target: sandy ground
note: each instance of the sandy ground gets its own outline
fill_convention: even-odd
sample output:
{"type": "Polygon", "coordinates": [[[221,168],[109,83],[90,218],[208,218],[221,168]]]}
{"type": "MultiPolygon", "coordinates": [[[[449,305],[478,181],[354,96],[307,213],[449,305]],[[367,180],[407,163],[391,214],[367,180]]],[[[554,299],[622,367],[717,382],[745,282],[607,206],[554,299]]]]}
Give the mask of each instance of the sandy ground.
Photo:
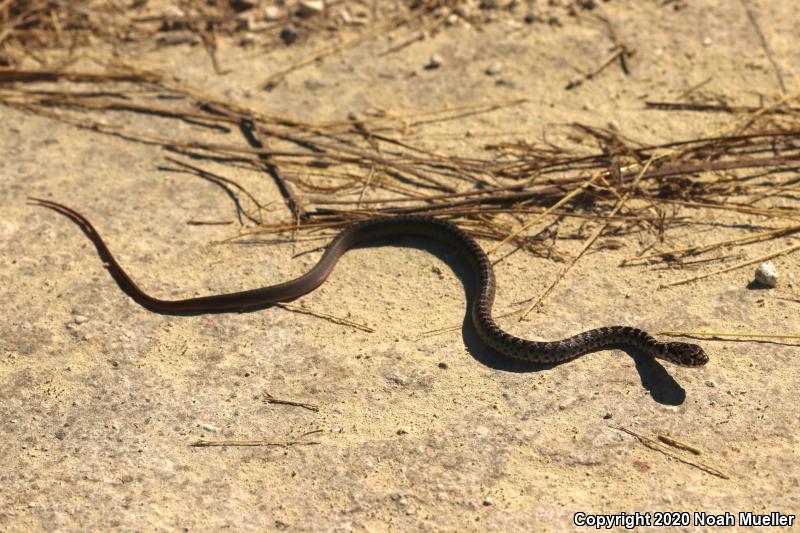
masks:
{"type": "MultiPolygon", "coordinates": [[[[261,246],[208,246],[237,232],[232,226],[190,226],[188,219],[231,219],[231,205],[218,188],[188,176],[160,170],[164,153],[159,149],[3,108],[0,121],[0,185],[4,215],[0,221],[0,296],[4,309],[0,324],[0,530],[45,530],[447,530],[572,530],[574,513],[689,511],[799,514],[800,505],[797,391],[800,387],[797,347],[791,343],[702,341],[712,361],[700,369],[681,368],[609,349],[545,371],[507,364],[485,349],[465,320],[467,267],[444,247],[408,237],[347,253],[325,286],[300,300],[313,310],[348,315],[377,329],[371,334],[284,309],[187,317],[159,315],[141,308],[119,289],[78,227],[49,210],[26,205],[26,195],[48,196],[80,209],[91,219],[141,286],[164,298],[238,290],[289,279],[303,272],[319,257],[318,242],[261,246]],[[666,432],[705,450],[701,460],[727,473],[725,480],[655,452],[611,426],[617,424],[648,436],[666,432]],[[190,447],[198,439],[313,440],[319,444],[287,447],[190,447]],[[320,405],[319,412],[261,401],[264,394],[320,405]],[[461,324],[459,330],[423,339],[423,331],[461,324]]],[[[170,49],[139,58],[141,64],[173,69],[207,91],[267,112],[312,121],[339,119],[371,107],[404,112],[523,96],[530,100],[521,106],[431,127],[420,143],[458,154],[479,150],[488,133],[538,138],[552,126],[575,121],[604,127],[612,123],[628,136],[656,142],[709,134],[731,119],[718,115],[644,110],[643,99],[676,97],[704,80],[703,97],[752,106],[779,93],[774,71],[740,3],[692,2],[680,10],[655,2],[612,1],[598,6],[636,53],[629,77],[615,67],[570,92],[564,84],[606,57],[609,43],[600,26],[564,17],[563,26],[500,21],[476,29],[457,25],[396,53],[377,58],[388,42],[379,39],[299,71],[269,93],[257,87],[275,67],[306,56],[313,41],[266,56],[223,44],[218,56],[230,73],[215,76],[201,47],[170,49]],[[422,69],[434,52],[445,60],[438,70],[422,69]],[[484,72],[495,61],[505,65],[494,77],[484,72]]],[[[706,269],[617,268],[620,260],[636,253],[644,243],[625,237],[620,248],[586,255],[529,321],[501,320],[512,333],[535,338],[557,338],[595,326],[619,322],[648,328],[797,333],[800,329],[798,305],[749,288],[750,268],[665,290],[656,286],[706,269]]],[[[800,17],[790,2],[751,2],[790,91],[799,89],[800,53],[794,40],[800,17]]],[[[518,252],[497,266],[499,313],[538,293],[562,267],[518,252]]],[[[278,192],[269,180],[231,168],[226,175],[245,181],[265,202],[274,201],[271,221],[287,219],[278,192]]],[[[742,233],[721,227],[675,230],[671,242],[709,242],[742,233]]],[[[800,276],[796,255],[775,259],[784,289],[800,276]]],[[[708,221],[757,223],[759,219],[707,213],[708,221]]],[[[747,251],[754,256],[777,245],[770,243],[747,251]]]]}

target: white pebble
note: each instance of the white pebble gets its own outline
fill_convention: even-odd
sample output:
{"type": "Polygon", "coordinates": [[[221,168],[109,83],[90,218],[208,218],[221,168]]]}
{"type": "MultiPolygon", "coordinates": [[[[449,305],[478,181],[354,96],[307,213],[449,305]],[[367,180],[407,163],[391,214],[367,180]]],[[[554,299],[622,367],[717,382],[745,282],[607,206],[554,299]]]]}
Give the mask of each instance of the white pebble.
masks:
{"type": "Polygon", "coordinates": [[[756,281],[769,287],[773,287],[777,286],[778,272],[770,260],[758,266],[755,272],[755,277],[756,281]]]}
{"type": "Polygon", "coordinates": [[[219,432],[219,428],[210,424],[201,424],[201,428],[206,431],[210,432],[215,433],[219,432]]]}
{"type": "Polygon", "coordinates": [[[429,61],[425,67],[427,69],[436,69],[440,67],[445,62],[441,55],[435,53],[430,57],[429,61]]]}
{"type": "Polygon", "coordinates": [[[487,75],[493,76],[499,74],[504,70],[504,66],[501,62],[496,62],[492,64],[485,71],[487,75]]]}
{"type": "Polygon", "coordinates": [[[180,18],[185,16],[185,12],[177,6],[171,5],[166,7],[163,11],[163,16],[166,18],[180,18]]]}
{"type": "Polygon", "coordinates": [[[324,1],[320,0],[301,0],[299,3],[300,14],[307,17],[313,16],[318,14],[324,11],[325,7],[324,1]]]}
{"type": "Polygon", "coordinates": [[[282,19],[284,17],[284,13],[282,9],[277,6],[272,5],[268,6],[264,9],[264,18],[268,21],[274,21],[282,19]]]}

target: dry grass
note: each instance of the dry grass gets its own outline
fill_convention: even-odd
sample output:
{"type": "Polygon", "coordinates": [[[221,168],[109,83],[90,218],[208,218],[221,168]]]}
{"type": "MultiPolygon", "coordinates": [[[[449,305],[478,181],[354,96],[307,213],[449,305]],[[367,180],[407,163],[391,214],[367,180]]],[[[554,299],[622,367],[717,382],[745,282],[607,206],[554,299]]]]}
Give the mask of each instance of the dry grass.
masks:
{"type": "MultiPolygon", "coordinates": [[[[178,0],[170,2],[159,0],[135,0],[128,2],[97,0],[76,0],[57,2],[46,0],[0,0],[0,66],[18,66],[28,58],[42,65],[52,64],[55,56],[57,63],[68,63],[76,51],[104,42],[112,46],[125,46],[128,53],[179,45],[204,46],[217,72],[225,70],[215,56],[218,39],[233,37],[240,46],[266,51],[316,37],[326,44],[304,62],[289,67],[286,72],[298,69],[319,57],[332,54],[376,36],[396,32],[396,42],[384,53],[392,53],[437,31],[445,25],[462,24],[475,25],[504,16],[520,16],[525,12],[529,23],[553,23],[555,14],[575,17],[594,8],[592,2],[576,0],[535,12],[521,2],[503,3],[506,7],[493,7],[491,2],[478,2],[474,0],[405,0],[401,1],[329,0],[324,11],[316,14],[300,8],[298,0],[289,0],[282,6],[267,13],[263,3],[250,0],[178,0]],[[339,34],[344,28],[351,35],[343,39],[339,34]],[[59,56],[52,55],[54,51],[64,52],[59,56]]],[[[278,81],[284,72],[275,75],[270,83],[278,81]]]]}
{"type": "Polygon", "coordinates": [[[742,113],[725,109],[733,118],[731,127],[715,136],[648,146],[614,132],[577,124],[565,126],[569,144],[507,142],[486,144],[482,155],[467,158],[429,150],[414,144],[413,135],[433,123],[521,104],[520,100],[503,101],[409,116],[366,116],[325,124],[308,124],[223,102],[162,74],[117,64],[97,74],[64,70],[0,70],[0,103],[134,141],[159,144],[174,154],[167,159],[175,168],[209,179],[226,188],[244,217],[252,224],[260,223],[262,206],[254,196],[232,180],[203,167],[203,159],[269,172],[280,186],[292,215],[284,224],[255,227],[242,232],[246,236],[303,227],[335,227],[360,218],[401,213],[419,213],[454,218],[478,236],[516,245],[540,255],[565,258],[549,237],[558,234],[564,220],[603,220],[606,235],[623,235],[632,231],[648,231],[655,246],[671,226],[703,223],[702,213],[710,209],[757,215],[772,223],[768,229],[700,246],[681,247],[648,253],[646,247],[626,264],[660,261],[677,261],[791,235],[800,229],[795,210],[771,205],[770,199],[796,199],[799,188],[794,170],[800,166],[800,117],[788,98],[776,105],[742,113]],[[144,114],[226,132],[231,142],[214,144],[183,137],[167,138],[92,118],[97,114],[144,114]],[[59,79],[72,82],[71,87],[46,85],[59,79]],[[613,207],[624,197],[625,206],[613,207]]]}

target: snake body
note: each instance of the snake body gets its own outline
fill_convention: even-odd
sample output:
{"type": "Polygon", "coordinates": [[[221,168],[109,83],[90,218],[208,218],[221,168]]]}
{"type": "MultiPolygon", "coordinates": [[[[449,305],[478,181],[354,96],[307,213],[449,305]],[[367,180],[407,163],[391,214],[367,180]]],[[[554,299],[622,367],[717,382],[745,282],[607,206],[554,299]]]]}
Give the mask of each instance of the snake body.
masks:
{"type": "Polygon", "coordinates": [[[493,267],[487,255],[475,240],[453,223],[428,216],[408,215],[369,219],[347,227],[332,240],[316,265],[303,275],[293,280],[247,291],[175,300],[163,300],[150,296],[138,287],[116,260],[92,224],[82,215],[68,207],[48,200],[31,198],[41,205],[65,214],[82,227],[107,262],[108,269],[133,299],[146,308],[161,312],[206,312],[233,311],[293,300],[316,289],[325,281],[342,255],[349,249],[362,242],[395,235],[416,235],[444,242],[468,261],[476,279],[477,291],[471,310],[472,321],[481,339],[494,350],[509,358],[536,363],[560,363],[608,345],[628,345],[639,349],[650,356],[684,366],[699,366],[708,362],[708,357],[700,346],[688,343],[659,341],[641,329],[625,326],[610,326],[589,330],[561,340],[548,342],[527,340],[511,335],[499,327],[492,316],[496,285],[493,267]]]}

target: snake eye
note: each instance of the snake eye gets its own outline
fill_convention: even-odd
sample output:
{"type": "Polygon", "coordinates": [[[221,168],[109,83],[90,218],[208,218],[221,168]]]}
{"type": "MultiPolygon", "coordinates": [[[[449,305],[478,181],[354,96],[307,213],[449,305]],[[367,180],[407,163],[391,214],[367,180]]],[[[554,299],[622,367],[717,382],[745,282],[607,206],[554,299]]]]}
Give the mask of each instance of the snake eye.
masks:
{"type": "Polygon", "coordinates": [[[708,356],[700,346],[695,344],[678,342],[668,342],[665,358],[677,364],[685,366],[700,366],[706,364],[709,360],[708,356]]]}

